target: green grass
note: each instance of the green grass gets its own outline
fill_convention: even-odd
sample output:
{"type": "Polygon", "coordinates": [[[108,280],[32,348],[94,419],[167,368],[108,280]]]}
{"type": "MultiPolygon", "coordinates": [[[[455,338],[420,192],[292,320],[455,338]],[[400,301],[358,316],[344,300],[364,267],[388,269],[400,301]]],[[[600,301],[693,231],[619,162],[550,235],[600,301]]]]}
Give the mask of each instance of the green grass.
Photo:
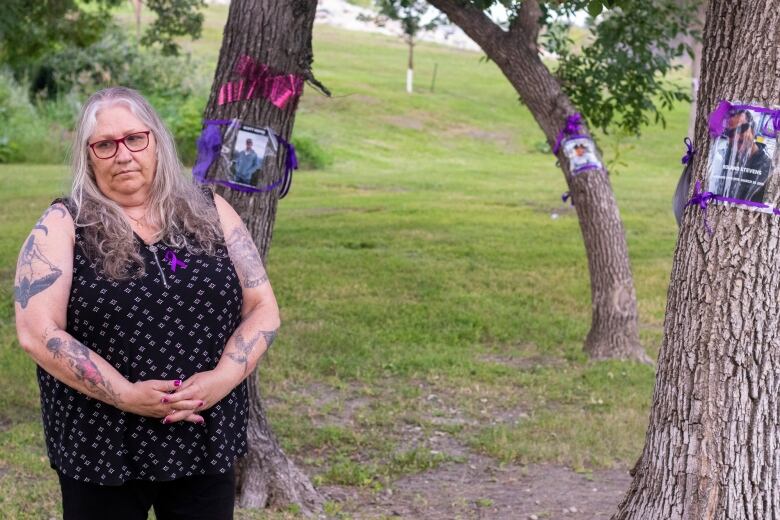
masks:
{"type": "MultiPolygon", "coordinates": [[[[460,460],[455,456],[434,452],[423,441],[442,433],[469,448],[508,463],[555,462],[581,469],[631,466],[641,451],[654,378],[652,368],[630,363],[588,361],[580,349],[591,319],[587,263],[576,217],[558,199],[566,184],[551,155],[537,151],[544,136],[494,64],[482,62],[479,54],[420,44],[416,48],[418,93],[404,93],[406,48],[400,39],[315,27],[315,73],[335,94],[328,100],[307,87],[298,114],[294,133],[318,144],[333,161],[322,170],[296,172],[291,194],[280,203],[268,268],[282,311],[283,329],[261,370],[272,423],[285,448],[318,482],[380,488],[396,477],[460,460]],[[438,67],[435,93],[427,89],[434,66],[438,67]]],[[[0,165],[0,441],[0,509],[7,518],[38,518],[58,515],[58,489],[43,448],[34,365],[17,346],[12,323],[11,288],[15,258],[24,237],[49,201],[66,189],[66,169],[60,166],[0,165]]],[[[687,121],[686,105],[668,115],[668,128],[649,128],[641,139],[622,140],[621,157],[627,164],[612,180],[626,230],[638,297],[643,344],[654,357],[661,340],[665,300],[676,230],[670,207],[687,121]]],[[[188,46],[213,65],[226,9],[209,9],[203,40],[188,46]]],[[[610,159],[615,141],[602,137],[600,143],[610,159]]],[[[340,506],[330,503],[327,510],[336,515],[340,506]]]]}

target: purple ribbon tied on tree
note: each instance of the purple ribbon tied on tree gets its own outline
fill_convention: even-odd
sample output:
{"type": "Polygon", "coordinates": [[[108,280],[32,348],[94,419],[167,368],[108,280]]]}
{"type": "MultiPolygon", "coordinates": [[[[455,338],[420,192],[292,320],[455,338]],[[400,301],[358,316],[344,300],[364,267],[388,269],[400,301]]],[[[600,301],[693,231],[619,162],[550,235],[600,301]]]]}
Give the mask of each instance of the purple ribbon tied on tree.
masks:
{"type": "Polygon", "coordinates": [[[697,180],[694,187],[694,194],[685,206],[698,206],[702,209],[703,223],[707,232],[711,235],[714,233],[708,223],[707,216],[707,209],[709,204],[714,201],[743,205],[753,207],[764,210],[768,213],[770,212],[775,215],[780,215],[780,209],[758,202],[719,195],[709,191],[701,192],[701,181],[697,180]]]}
{"type": "Polygon", "coordinates": [[[173,250],[168,249],[165,254],[164,259],[167,262],[169,262],[172,273],[176,271],[177,267],[187,268],[187,264],[179,260],[173,250]]]}
{"type": "Polygon", "coordinates": [[[224,125],[229,125],[232,120],[206,120],[204,123],[205,127],[197,141],[197,147],[198,153],[196,161],[192,171],[193,177],[201,182],[205,182],[207,171],[215,159],[219,156],[222,143],[222,133],[219,126],[224,125]]]}
{"type": "Polygon", "coordinates": [[[699,206],[702,210],[703,223],[706,231],[712,236],[713,232],[707,221],[707,209],[710,202],[718,199],[718,196],[711,192],[701,192],[701,181],[697,180],[695,184],[693,195],[686,205],[687,206],[699,206]]]}
{"type": "Polygon", "coordinates": [[[274,105],[281,109],[291,100],[299,96],[303,90],[303,77],[293,74],[275,74],[268,65],[256,62],[252,57],[245,55],[240,57],[236,64],[235,72],[242,79],[225,83],[220,88],[217,101],[219,105],[250,99],[257,96],[261,96],[267,99],[274,105]]]}
{"type": "Polygon", "coordinates": [[[681,162],[683,165],[687,165],[693,158],[697,150],[693,146],[692,142],[690,138],[686,137],[684,140],[687,150],[684,156],[682,157],[681,162]]]}
{"type": "Polygon", "coordinates": [[[292,172],[299,167],[294,145],[278,135],[274,134],[281,144],[285,146],[287,152],[285,164],[285,170],[282,179],[263,187],[255,187],[220,179],[208,179],[206,175],[213,162],[220,155],[222,144],[222,132],[219,127],[233,124],[233,120],[206,120],[201,134],[197,141],[198,156],[192,170],[193,178],[203,184],[214,184],[226,186],[237,191],[251,193],[268,192],[282,185],[279,195],[280,199],[287,195],[291,186],[292,178],[292,172]]]}
{"type": "Polygon", "coordinates": [[[716,108],[710,115],[708,119],[708,125],[711,136],[716,137],[723,135],[725,121],[733,115],[734,111],[747,110],[770,115],[763,128],[759,129],[762,133],[768,137],[773,138],[777,137],[778,127],[780,127],[780,109],[775,109],[758,106],[742,104],[733,104],[725,100],[721,100],[716,108]],[[771,120],[773,128],[770,132],[766,127],[771,120]]]}
{"type": "Polygon", "coordinates": [[[561,201],[565,204],[569,199],[570,201],[571,206],[574,206],[574,200],[569,191],[565,191],[561,196],[561,201]]]}
{"type": "Polygon", "coordinates": [[[576,136],[580,136],[580,127],[582,124],[582,117],[580,113],[575,113],[567,117],[565,126],[558,134],[552,150],[554,154],[557,154],[560,148],[562,141],[567,137],[576,136]]]}

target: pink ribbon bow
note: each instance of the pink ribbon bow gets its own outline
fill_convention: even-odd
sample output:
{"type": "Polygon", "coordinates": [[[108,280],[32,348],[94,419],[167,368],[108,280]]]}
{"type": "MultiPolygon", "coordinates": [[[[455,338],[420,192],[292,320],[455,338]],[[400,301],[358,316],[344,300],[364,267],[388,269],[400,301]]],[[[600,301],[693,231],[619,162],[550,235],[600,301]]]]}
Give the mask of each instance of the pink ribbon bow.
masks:
{"type": "Polygon", "coordinates": [[[303,89],[303,80],[300,76],[293,74],[272,74],[269,66],[254,61],[252,57],[245,55],[239,58],[235,68],[235,73],[241,77],[239,80],[225,83],[220,87],[217,104],[221,105],[242,100],[248,100],[258,96],[264,97],[280,109],[284,108],[289,101],[299,96],[303,89]]]}

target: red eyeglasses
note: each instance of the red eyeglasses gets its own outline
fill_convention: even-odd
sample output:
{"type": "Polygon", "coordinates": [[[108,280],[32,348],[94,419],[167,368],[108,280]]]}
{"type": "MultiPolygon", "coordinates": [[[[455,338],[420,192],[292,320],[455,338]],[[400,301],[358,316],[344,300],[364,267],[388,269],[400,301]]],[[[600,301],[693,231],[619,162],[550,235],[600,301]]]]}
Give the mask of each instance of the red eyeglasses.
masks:
{"type": "Polygon", "coordinates": [[[149,144],[149,135],[152,131],[143,131],[130,134],[118,139],[110,139],[97,141],[88,145],[92,150],[96,157],[100,159],[109,159],[114,157],[118,152],[120,143],[123,143],[128,150],[132,152],[140,152],[147,148],[149,144]]]}

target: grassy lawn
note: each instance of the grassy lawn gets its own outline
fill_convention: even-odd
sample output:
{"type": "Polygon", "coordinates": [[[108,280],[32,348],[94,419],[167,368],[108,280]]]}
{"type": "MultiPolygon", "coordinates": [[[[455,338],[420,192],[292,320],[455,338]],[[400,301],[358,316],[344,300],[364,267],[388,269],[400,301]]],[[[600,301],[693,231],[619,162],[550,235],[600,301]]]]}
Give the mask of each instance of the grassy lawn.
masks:
{"type": "MultiPolygon", "coordinates": [[[[404,94],[406,49],[400,39],[315,27],[315,75],[335,93],[330,100],[307,88],[296,120],[295,133],[316,140],[335,160],[326,170],[296,172],[291,194],[280,203],[268,269],[283,312],[283,329],[260,369],[272,424],[287,450],[319,484],[337,484],[382,489],[400,475],[423,471],[459,456],[417,441],[442,433],[472,450],[508,463],[558,462],[583,471],[605,467],[630,467],[641,451],[654,378],[652,368],[631,363],[589,362],[580,350],[591,319],[588,272],[576,215],[559,201],[566,184],[531,116],[493,64],[482,61],[479,54],[420,44],[415,48],[419,93],[404,94]],[[428,89],[434,65],[439,68],[434,93],[428,89]]],[[[45,456],[33,364],[20,350],[14,336],[11,288],[16,255],[25,236],[48,202],[65,190],[67,171],[60,165],[0,165],[0,439],[0,510],[6,518],[45,518],[58,515],[58,488],[45,456]]],[[[668,128],[649,128],[641,139],[621,139],[620,157],[627,164],[611,175],[627,234],[639,303],[642,343],[654,357],[661,340],[666,291],[676,235],[670,200],[677,177],[688,112],[684,105],[669,115],[668,128]]],[[[226,10],[211,9],[202,40],[190,48],[214,64],[226,10]]],[[[600,142],[608,161],[615,157],[617,141],[604,137],[600,142]]]]}

